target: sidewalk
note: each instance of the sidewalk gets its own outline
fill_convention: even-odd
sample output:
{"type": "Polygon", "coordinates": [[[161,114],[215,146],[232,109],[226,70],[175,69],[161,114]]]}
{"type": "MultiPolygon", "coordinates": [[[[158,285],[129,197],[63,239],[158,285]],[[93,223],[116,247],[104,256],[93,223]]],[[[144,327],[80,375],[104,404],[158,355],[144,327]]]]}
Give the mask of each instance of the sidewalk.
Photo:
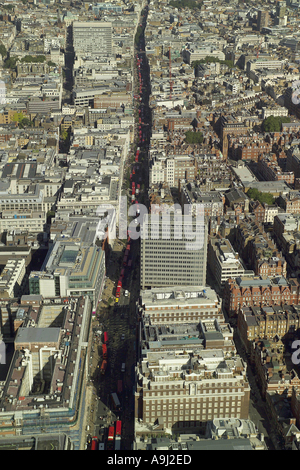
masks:
{"type": "Polygon", "coordinates": [[[91,426],[89,418],[92,400],[92,395],[93,387],[90,385],[85,385],[86,387],[86,399],[82,410],[84,414],[82,426],[82,430],[80,446],[80,450],[85,450],[85,446],[87,441],[87,435],[89,434],[93,435],[92,431],[93,431],[92,427],[91,426]],[[90,429],[88,432],[86,429],[88,425],[90,425],[90,429]]]}

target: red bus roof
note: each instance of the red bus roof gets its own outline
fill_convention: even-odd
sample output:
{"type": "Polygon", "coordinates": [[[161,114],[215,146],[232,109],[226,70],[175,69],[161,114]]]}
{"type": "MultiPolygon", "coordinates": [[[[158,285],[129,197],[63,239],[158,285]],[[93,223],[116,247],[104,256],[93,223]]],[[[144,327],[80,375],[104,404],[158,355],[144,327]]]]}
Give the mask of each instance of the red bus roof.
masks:
{"type": "Polygon", "coordinates": [[[98,444],[98,440],[96,436],[94,436],[93,438],[92,436],[92,441],[91,450],[97,450],[98,444]]]}
{"type": "Polygon", "coordinates": [[[106,332],[104,332],[104,341],[105,343],[108,342],[108,333],[106,332]]]}
{"type": "Polygon", "coordinates": [[[119,420],[117,420],[116,423],[116,436],[120,436],[121,434],[122,422],[119,420]]]}
{"type": "Polygon", "coordinates": [[[110,426],[108,432],[108,440],[113,440],[114,438],[114,426],[110,426]]]}

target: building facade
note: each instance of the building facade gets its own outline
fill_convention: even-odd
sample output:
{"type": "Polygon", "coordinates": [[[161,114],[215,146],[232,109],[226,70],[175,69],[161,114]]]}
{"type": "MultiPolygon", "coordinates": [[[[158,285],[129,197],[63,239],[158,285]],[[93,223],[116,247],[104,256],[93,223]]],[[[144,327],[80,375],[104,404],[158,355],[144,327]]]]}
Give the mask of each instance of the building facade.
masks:
{"type": "Polygon", "coordinates": [[[109,22],[102,22],[98,21],[90,22],[85,22],[75,21],[73,24],[73,39],[75,54],[78,56],[93,56],[112,55],[112,24],[109,22]]]}
{"type": "Polygon", "coordinates": [[[222,350],[208,350],[192,357],[188,354],[164,353],[159,352],[150,354],[139,362],[136,368],[137,378],[137,383],[135,395],[135,417],[155,427],[158,423],[163,423],[164,427],[171,432],[175,430],[196,428],[204,430],[208,421],[219,417],[248,419],[250,387],[246,377],[246,366],[240,357],[230,355],[226,357],[222,350]]]}
{"type": "Polygon", "coordinates": [[[193,217],[171,214],[165,218],[163,214],[151,215],[145,215],[141,229],[141,276],[140,280],[141,288],[152,287],[182,286],[201,285],[205,286],[206,282],[207,246],[208,228],[203,216],[202,221],[193,217]]]}

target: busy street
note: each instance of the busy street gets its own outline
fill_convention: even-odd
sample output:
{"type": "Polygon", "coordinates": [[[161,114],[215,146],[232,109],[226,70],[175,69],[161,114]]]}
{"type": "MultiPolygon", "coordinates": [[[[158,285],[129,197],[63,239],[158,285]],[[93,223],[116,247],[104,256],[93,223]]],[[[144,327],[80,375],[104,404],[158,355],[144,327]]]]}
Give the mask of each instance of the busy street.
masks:
{"type": "MultiPolygon", "coordinates": [[[[110,441],[114,426],[121,426],[121,437],[114,443],[124,450],[131,450],[134,438],[134,413],[135,367],[137,355],[138,333],[138,321],[137,306],[139,297],[140,271],[140,241],[131,239],[130,234],[130,225],[139,214],[139,203],[147,204],[145,196],[148,185],[148,169],[146,164],[148,156],[148,149],[151,125],[151,116],[148,105],[150,91],[148,86],[149,80],[149,71],[144,54],[144,38],[142,33],[136,46],[137,50],[135,61],[135,88],[134,93],[135,107],[137,118],[135,130],[135,141],[132,147],[132,151],[124,165],[124,177],[122,195],[126,195],[130,205],[136,208],[135,216],[128,218],[129,227],[127,240],[116,240],[113,248],[107,257],[107,267],[106,278],[102,297],[97,309],[96,316],[93,322],[93,344],[90,358],[88,387],[90,388],[89,399],[86,404],[85,443],[85,448],[89,449],[96,446],[96,440],[100,449],[110,449],[110,441]]],[[[146,10],[141,25],[144,30],[146,22],[146,10]]]]}

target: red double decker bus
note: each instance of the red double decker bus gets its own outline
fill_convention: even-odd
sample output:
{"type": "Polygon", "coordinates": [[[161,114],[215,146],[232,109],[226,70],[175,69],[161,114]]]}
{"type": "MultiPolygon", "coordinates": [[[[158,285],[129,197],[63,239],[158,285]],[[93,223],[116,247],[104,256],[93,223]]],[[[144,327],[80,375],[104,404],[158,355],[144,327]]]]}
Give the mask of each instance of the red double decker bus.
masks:
{"type": "Polygon", "coordinates": [[[92,439],[91,450],[97,450],[98,446],[98,438],[95,436],[93,436],[92,439]]]}
{"type": "Polygon", "coordinates": [[[107,360],[103,360],[102,363],[101,367],[100,371],[101,369],[101,374],[104,375],[107,367],[107,360]]]}
{"type": "Polygon", "coordinates": [[[116,429],[115,446],[115,450],[120,450],[121,448],[121,438],[122,422],[119,420],[117,420],[116,423],[116,429]]]}
{"type": "Polygon", "coordinates": [[[108,432],[108,436],[106,449],[109,450],[114,450],[114,435],[115,429],[114,431],[114,426],[110,426],[108,432]]]}
{"type": "Polygon", "coordinates": [[[108,334],[105,330],[104,335],[104,343],[107,344],[108,344],[108,334]]]}

